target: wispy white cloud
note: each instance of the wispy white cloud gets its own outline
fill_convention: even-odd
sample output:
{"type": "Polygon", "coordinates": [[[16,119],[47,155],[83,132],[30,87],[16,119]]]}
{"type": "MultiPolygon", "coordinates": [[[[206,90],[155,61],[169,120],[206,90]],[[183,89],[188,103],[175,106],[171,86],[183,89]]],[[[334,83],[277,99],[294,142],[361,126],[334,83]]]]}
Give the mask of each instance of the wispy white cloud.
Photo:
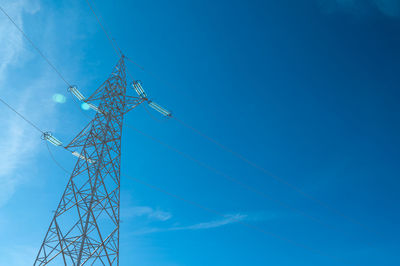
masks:
{"type": "MultiPolygon", "coordinates": [[[[31,135],[26,133],[30,130],[23,121],[15,119],[2,120],[2,125],[5,125],[4,130],[0,135],[3,139],[0,143],[0,207],[6,203],[10,197],[14,194],[16,186],[22,181],[22,176],[14,175],[14,171],[21,165],[22,154],[25,158],[25,162],[29,162],[29,154],[33,149],[35,145],[35,141],[30,137],[31,135]]],[[[24,99],[17,108],[22,111],[24,110],[22,107],[25,101],[24,99]]]]}
{"type": "Polygon", "coordinates": [[[370,14],[374,10],[379,12],[386,16],[394,18],[396,17],[400,17],[400,0],[318,0],[321,7],[324,11],[332,13],[335,12],[343,12],[352,13],[356,15],[363,15],[370,14]]]}
{"type": "Polygon", "coordinates": [[[191,225],[185,226],[172,227],[168,229],[169,231],[186,230],[198,230],[215,228],[223,226],[234,223],[237,223],[242,221],[248,218],[248,215],[237,213],[239,214],[227,215],[226,214],[225,218],[210,221],[206,222],[203,222],[191,225]]]}
{"type": "Polygon", "coordinates": [[[261,213],[251,215],[247,214],[238,213],[234,214],[226,214],[223,218],[215,219],[210,221],[197,223],[189,225],[180,226],[158,227],[146,227],[137,231],[133,232],[134,235],[144,235],[152,233],[160,232],[175,231],[183,231],[188,230],[192,231],[197,230],[203,230],[221,227],[229,225],[246,221],[248,222],[253,221],[265,221],[275,219],[277,215],[268,215],[261,213]]]}
{"type": "MultiPolygon", "coordinates": [[[[32,56],[32,53],[25,49],[26,42],[19,31],[13,26],[5,15],[0,12],[0,36],[2,36],[0,44],[0,94],[2,98],[7,100],[13,107],[33,120],[37,121],[45,114],[52,112],[54,106],[50,104],[43,104],[44,102],[38,99],[45,98],[53,88],[49,87],[54,83],[54,78],[49,78],[49,70],[43,71],[40,69],[34,69],[40,71],[40,75],[36,78],[27,80],[23,83],[22,87],[15,84],[15,80],[9,77],[16,74],[16,71],[11,71],[12,66],[24,67],[24,58],[32,56]]],[[[0,207],[7,203],[15,192],[18,186],[26,181],[33,171],[28,171],[23,167],[29,166],[37,151],[37,148],[40,143],[40,138],[37,134],[33,134],[33,129],[4,106],[1,105],[0,120],[0,125],[2,129],[0,132],[0,207]]],[[[35,14],[40,10],[39,1],[21,0],[14,1],[0,1],[1,5],[20,27],[24,29],[24,23],[23,19],[24,13],[35,14]]],[[[50,123],[50,119],[46,119],[46,124],[50,123]]],[[[29,70],[30,73],[35,70],[29,70]]]]}
{"type": "MultiPolygon", "coordinates": [[[[8,110],[5,106],[1,105],[0,122],[2,129],[0,133],[0,207],[7,203],[15,192],[18,185],[27,181],[30,176],[35,172],[35,168],[32,163],[37,153],[38,148],[41,143],[40,135],[29,125],[10,110],[8,110]]],[[[50,104],[43,104],[43,102],[37,101],[37,97],[45,98],[49,91],[48,83],[52,83],[46,74],[40,78],[33,81],[18,95],[18,99],[8,99],[13,103],[13,107],[23,114],[24,114],[34,121],[40,121],[40,117],[53,112],[54,105],[50,104]]],[[[42,123],[38,126],[52,124],[53,119],[46,119],[46,123],[42,123]]],[[[49,97],[48,103],[52,99],[49,97]]]]}
{"type": "Polygon", "coordinates": [[[144,217],[153,220],[161,221],[165,221],[169,220],[172,216],[173,215],[169,212],[158,210],[152,208],[147,206],[134,206],[136,207],[131,207],[122,209],[121,212],[122,218],[124,219],[136,217],[144,217]]]}
{"type": "MultiPolygon", "coordinates": [[[[4,79],[4,76],[8,67],[15,64],[20,61],[23,57],[24,51],[24,42],[23,37],[19,31],[13,26],[5,15],[1,11],[0,16],[0,36],[2,36],[1,40],[0,49],[0,81],[4,79]]],[[[13,1],[0,1],[1,5],[17,24],[23,27],[23,16],[24,12],[34,14],[40,10],[40,6],[38,1],[20,0],[13,1]]]]}

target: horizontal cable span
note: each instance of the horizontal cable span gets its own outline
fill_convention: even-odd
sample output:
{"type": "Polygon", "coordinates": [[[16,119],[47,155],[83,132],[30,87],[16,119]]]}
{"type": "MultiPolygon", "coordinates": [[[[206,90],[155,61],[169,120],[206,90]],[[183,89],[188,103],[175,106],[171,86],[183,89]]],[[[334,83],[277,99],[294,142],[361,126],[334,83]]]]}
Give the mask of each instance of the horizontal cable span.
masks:
{"type": "MultiPolygon", "coordinates": [[[[304,217],[309,219],[325,227],[336,231],[348,236],[350,235],[331,224],[324,221],[305,212],[300,209],[293,207],[281,200],[274,198],[266,193],[252,186],[247,184],[242,181],[227,174],[211,166],[176,148],[164,142],[159,139],[144,132],[129,124],[124,124],[129,128],[159,144],[176,153],[190,161],[216,174],[229,181],[238,185],[242,188],[248,191],[258,195],[287,209],[294,212],[298,213],[304,217]]],[[[374,247],[370,242],[362,241],[370,247],[374,247]]]]}
{"type": "Polygon", "coordinates": [[[366,230],[370,232],[374,232],[376,234],[381,235],[380,233],[355,219],[348,216],[339,210],[316,198],[303,190],[297,186],[278,176],[268,171],[264,168],[224,145],[219,142],[213,138],[204,133],[190,125],[177,118],[174,115],[173,117],[178,123],[214,144],[223,150],[233,155],[264,174],[289,187],[293,190],[324,208],[354,224],[362,227],[366,230]]]}

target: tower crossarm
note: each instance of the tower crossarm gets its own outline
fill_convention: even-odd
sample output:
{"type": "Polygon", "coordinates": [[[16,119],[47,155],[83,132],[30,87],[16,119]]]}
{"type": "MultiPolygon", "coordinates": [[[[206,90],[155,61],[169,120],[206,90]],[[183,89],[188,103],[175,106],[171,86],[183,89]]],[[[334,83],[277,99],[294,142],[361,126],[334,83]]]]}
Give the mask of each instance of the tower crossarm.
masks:
{"type": "Polygon", "coordinates": [[[131,96],[126,96],[126,106],[124,112],[125,113],[129,112],[130,111],[141,104],[147,101],[147,99],[139,97],[131,96]]]}

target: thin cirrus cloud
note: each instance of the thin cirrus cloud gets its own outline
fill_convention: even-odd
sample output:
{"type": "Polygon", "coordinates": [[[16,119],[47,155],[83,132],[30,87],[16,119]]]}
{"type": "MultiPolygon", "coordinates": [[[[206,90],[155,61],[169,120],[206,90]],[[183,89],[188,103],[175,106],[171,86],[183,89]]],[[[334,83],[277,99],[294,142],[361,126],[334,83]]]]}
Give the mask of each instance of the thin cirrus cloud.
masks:
{"type": "MultiPolygon", "coordinates": [[[[6,38],[2,38],[0,44],[0,96],[21,113],[29,116],[29,118],[35,122],[40,122],[40,118],[49,113],[53,112],[54,106],[50,104],[43,104],[46,100],[40,100],[46,98],[52,89],[49,84],[54,83],[53,79],[48,70],[44,71],[37,69],[41,73],[37,78],[26,80],[21,88],[15,84],[12,78],[16,71],[12,67],[18,66],[20,72],[28,56],[32,58],[33,53],[26,49],[27,44],[20,32],[15,28],[4,14],[0,11],[0,36],[6,36],[6,38]]],[[[28,181],[30,172],[26,170],[35,158],[40,142],[40,135],[34,132],[30,126],[1,104],[0,121],[0,125],[2,129],[0,133],[0,208],[7,203],[17,190],[18,186],[28,181]]],[[[18,26],[24,29],[24,14],[35,14],[40,11],[40,6],[39,1],[21,0],[14,1],[0,1],[1,6],[13,19],[18,26]]],[[[39,123],[39,126],[51,123],[52,119],[46,119],[43,123],[39,123]]]]}
{"type": "Polygon", "coordinates": [[[321,8],[325,11],[330,13],[339,12],[344,12],[351,13],[357,15],[367,15],[372,13],[372,11],[377,11],[383,15],[388,17],[395,18],[400,18],[400,0],[318,0],[321,8]]]}
{"type": "Polygon", "coordinates": [[[172,226],[162,227],[149,227],[143,228],[132,233],[134,235],[145,235],[153,233],[162,232],[179,231],[183,231],[190,230],[188,231],[203,230],[217,228],[233,224],[244,222],[265,221],[275,219],[276,215],[273,214],[267,215],[263,213],[253,214],[252,215],[239,213],[233,214],[226,214],[223,218],[215,219],[210,221],[181,226],[175,226],[177,225],[172,226]]]}
{"type": "Polygon", "coordinates": [[[123,219],[139,217],[148,218],[146,219],[161,221],[166,221],[172,218],[172,214],[169,212],[154,209],[150,207],[146,206],[134,206],[136,207],[125,208],[121,211],[122,217],[123,219]]]}
{"type": "MultiPolygon", "coordinates": [[[[0,133],[0,207],[6,204],[16,191],[19,185],[28,181],[33,170],[27,171],[27,167],[31,167],[34,160],[35,160],[39,145],[41,145],[40,133],[33,128],[11,111],[3,106],[0,106],[2,111],[0,114],[0,124],[3,129],[0,133]]],[[[8,96],[7,98],[18,111],[23,114],[28,114],[30,119],[38,123],[39,126],[45,125],[54,124],[54,119],[49,118],[41,122],[41,117],[50,113],[54,113],[54,105],[50,104],[46,105],[39,101],[37,101],[37,97],[45,98],[48,92],[51,88],[48,87],[52,80],[47,74],[43,74],[39,79],[32,81],[30,85],[26,87],[18,97],[13,98],[8,96]]]]}
{"type": "MultiPolygon", "coordinates": [[[[0,206],[4,205],[13,194],[17,186],[21,181],[21,177],[15,175],[15,171],[21,163],[21,156],[27,157],[29,153],[33,150],[35,145],[31,138],[26,134],[27,128],[23,122],[19,121],[8,115],[1,115],[3,129],[0,135],[2,141],[0,143],[0,206]]],[[[20,33],[13,28],[8,19],[1,12],[0,21],[0,36],[7,36],[7,38],[3,38],[0,47],[0,84],[1,82],[0,92],[4,92],[5,84],[7,81],[7,71],[9,67],[15,64],[24,53],[23,42],[23,38],[20,33]]],[[[22,25],[22,16],[23,12],[35,13],[39,10],[39,6],[26,3],[29,1],[12,1],[14,2],[1,3],[3,8],[7,10],[14,19],[17,24],[22,25]]],[[[24,107],[30,96],[29,93],[24,93],[16,106],[19,110],[24,111],[24,107]]]]}
{"type": "MultiPolygon", "coordinates": [[[[2,39],[0,47],[0,81],[4,80],[7,68],[18,63],[22,58],[24,54],[24,41],[23,37],[10,23],[7,17],[1,12],[0,15],[0,36],[5,36],[2,39]]],[[[40,9],[39,1],[19,0],[14,1],[0,2],[1,6],[10,14],[17,25],[23,25],[23,13],[26,12],[30,14],[36,14],[40,9]]]]}
{"type": "Polygon", "coordinates": [[[248,218],[248,215],[238,213],[236,214],[230,215],[226,215],[226,217],[222,219],[213,220],[208,222],[203,222],[191,225],[186,226],[172,227],[168,229],[169,231],[188,230],[198,230],[215,228],[223,226],[234,223],[237,223],[242,221],[248,218]]]}

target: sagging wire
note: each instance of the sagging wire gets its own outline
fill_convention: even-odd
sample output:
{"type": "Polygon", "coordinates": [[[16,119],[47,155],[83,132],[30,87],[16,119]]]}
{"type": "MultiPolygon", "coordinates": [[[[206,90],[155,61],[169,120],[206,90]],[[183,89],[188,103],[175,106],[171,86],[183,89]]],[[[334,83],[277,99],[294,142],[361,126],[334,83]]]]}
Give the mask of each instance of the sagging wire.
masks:
{"type": "MultiPolygon", "coordinates": [[[[260,190],[253,186],[249,185],[244,182],[213,167],[195,158],[187,153],[180,150],[147,133],[144,132],[131,125],[126,123],[125,125],[129,128],[135,131],[141,135],[165,147],[169,150],[198,165],[218,175],[228,181],[234,183],[243,189],[255,194],[293,212],[297,213],[304,217],[313,221],[327,228],[341,233],[351,238],[349,234],[341,230],[337,227],[303,211],[300,209],[292,206],[281,200],[275,198],[260,190]]],[[[373,245],[367,241],[363,241],[367,246],[373,247],[373,245]]]]}
{"type": "MultiPolygon", "coordinates": [[[[241,160],[245,162],[251,166],[259,170],[266,175],[271,177],[283,184],[289,187],[310,200],[315,202],[322,207],[344,218],[348,221],[352,223],[360,226],[369,231],[379,233],[364,224],[355,219],[348,216],[339,210],[333,207],[309,194],[297,186],[278,176],[268,171],[264,168],[253,162],[242,155],[230,149],[202,132],[178,119],[179,118],[174,117],[179,123],[195,132],[197,134],[205,138],[224,150],[232,154],[241,160]]],[[[156,79],[162,81],[163,83],[168,85],[168,82],[160,78],[156,75],[148,71],[144,67],[132,60],[128,57],[126,57],[128,61],[132,63],[143,71],[147,73],[156,79]]],[[[107,37],[113,45],[113,41],[105,30],[99,18],[96,14],[93,9],[90,5],[88,0],[86,1],[94,14],[107,37]]],[[[118,50],[113,46],[117,53],[122,53],[117,44],[114,39],[114,41],[118,48],[118,50]]],[[[130,76],[129,71],[128,74],[130,76]]]]}
{"type": "MultiPolygon", "coordinates": [[[[358,221],[354,219],[349,217],[340,211],[334,208],[310,195],[298,187],[281,178],[274,174],[273,174],[257,164],[251,161],[242,155],[230,149],[224,145],[200,131],[184,122],[176,117],[169,114],[168,117],[172,117],[182,125],[189,129],[193,131],[197,134],[205,138],[224,150],[232,154],[253,167],[259,170],[265,174],[275,179],[281,183],[290,187],[298,193],[317,203],[321,206],[340,216],[353,223],[361,226],[371,232],[371,228],[358,221]]],[[[146,70],[145,68],[128,57],[124,56],[127,60],[135,65],[143,71],[147,73],[166,84],[167,82],[161,79],[157,76],[146,70]]],[[[104,28],[99,18],[94,11],[87,0],[86,0],[92,11],[96,17],[99,23],[107,37],[113,45],[113,41],[114,40],[110,38],[107,32],[104,28]]],[[[150,103],[149,106],[163,114],[157,107],[154,108],[150,103]]],[[[132,78],[128,69],[128,76],[132,78]]],[[[120,49],[118,47],[118,51],[122,54],[120,49]]],[[[114,43],[118,46],[116,42],[114,43]]]]}
{"type": "MultiPolygon", "coordinates": [[[[41,129],[35,124],[15,109],[4,100],[0,97],[0,102],[1,102],[7,107],[15,113],[22,119],[30,125],[36,130],[41,133],[41,135],[42,139],[46,141],[46,145],[49,152],[53,160],[56,161],[49,148],[48,143],[49,142],[55,146],[64,148],[64,149],[69,151],[73,155],[76,157],[89,161],[91,163],[93,163],[93,161],[89,159],[86,158],[75,151],[71,151],[70,149],[63,145],[63,143],[55,137],[49,132],[45,131],[41,129]]],[[[61,168],[65,171],[63,172],[68,172],[62,167],[61,168]]],[[[62,165],[60,165],[56,162],[60,167],[62,165]]]]}
{"type": "MultiPolygon", "coordinates": [[[[33,42],[15,22],[5,11],[0,5],[0,10],[5,14],[14,25],[23,35],[25,39],[27,39],[40,55],[68,86],[71,86],[57,69],[41,51],[33,42]]],[[[309,195],[300,189],[284,180],[280,179],[284,183],[290,186],[300,193],[318,203],[326,208],[330,209],[336,213],[356,223],[365,227],[364,225],[346,216],[342,213],[309,195]]],[[[92,7],[90,7],[92,11],[95,15],[100,25],[110,41],[113,45],[113,40],[116,44],[115,40],[111,39],[108,35],[101,23],[99,18],[96,14],[92,7]]],[[[44,134],[39,128],[21,115],[12,108],[11,109],[15,112],[23,119],[30,124],[37,130],[44,134]]],[[[252,166],[257,168],[263,172],[271,176],[271,174],[263,168],[258,166],[255,164],[251,163],[252,166]]],[[[144,71],[146,70],[144,68],[128,58],[128,60],[136,65],[144,71]]],[[[117,53],[122,54],[118,46],[117,46],[118,50],[113,46],[117,53]]],[[[241,156],[247,163],[252,162],[245,158],[245,157],[241,156]]],[[[1,100],[4,104],[8,106],[3,100],[1,100]]],[[[88,5],[90,6],[89,2],[87,1],[88,5]]]]}
{"type": "Polygon", "coordinates": [[[174,116],[173,118],[180,124],[190,130],[194,132],[198,135],[206,139],[217,146],[221,149],[233,155],[239,159],[246,163],[252,167],[260,171],[265,175],[271,177],[280,183],[286,185],[299,194],[318,204],[320,206],[341,217],[354,224],[362,227],[369,232],[373,232],[380,235],[380,233],[355,219],[348,216],[339,210],[318,199],[311,195],[292,183],[274,174],[250,160],[237,152],[234,151],[201,131],[190,125],[186,123],[174,116]]]}
{"type": "Polygon", "coordinates": [[[41,129],[35,124],[34,123],[19,112],[4,100],[0,97],[0,102],[1,102],[7,107],[15,113],[22,119],[30,125],[36,130],[41,133],[41,135],[42,139],[46,141],[46,145],[48,141],[49,142],[55,146],[64,148],[65,149],[69,151],[74,156],[87,161],[90,163],[94,163],[94,161],[90,159],[89,159],[75,151],[70,150],[68,147],[64,146],[62,142],[52,135],[52,133],[45,131],[41,129]]]}
{"type": "Polygon", "coordinates": [[[51,158],[56,165],[67,174],[69,175],[72,173],[70,172],[63,167],[56,159],[51,151],[47,141],[45,141],[48,152],[51,158]]]}
{"type": "MultiPolygon", "coordinates": [[[[346,261],[339,257],[327,254],[317,249],[308,246],[293,240],[263,229],[259,227],[252,224],[246,222],[239,218],[237,218],[227,215],[198,203],[199,202],[192,201],[154,185],[136,178],[127,175],[123,175],[136,182],[154,190],[162,193],[192,206],[212,214],[225,218],[233,219],[237,223],[250,229],[282,241],[289,243],[293,245],[309,251],[316,254],[333,259],[339,262],[348,264],[349,265],[353,265],[355,264],[346,261]]],[[[72,174],[63,167],[56,159],[55,159],[46,141],[47,148],[52,159],[57,166],[67,174],[72,174]]]]}

